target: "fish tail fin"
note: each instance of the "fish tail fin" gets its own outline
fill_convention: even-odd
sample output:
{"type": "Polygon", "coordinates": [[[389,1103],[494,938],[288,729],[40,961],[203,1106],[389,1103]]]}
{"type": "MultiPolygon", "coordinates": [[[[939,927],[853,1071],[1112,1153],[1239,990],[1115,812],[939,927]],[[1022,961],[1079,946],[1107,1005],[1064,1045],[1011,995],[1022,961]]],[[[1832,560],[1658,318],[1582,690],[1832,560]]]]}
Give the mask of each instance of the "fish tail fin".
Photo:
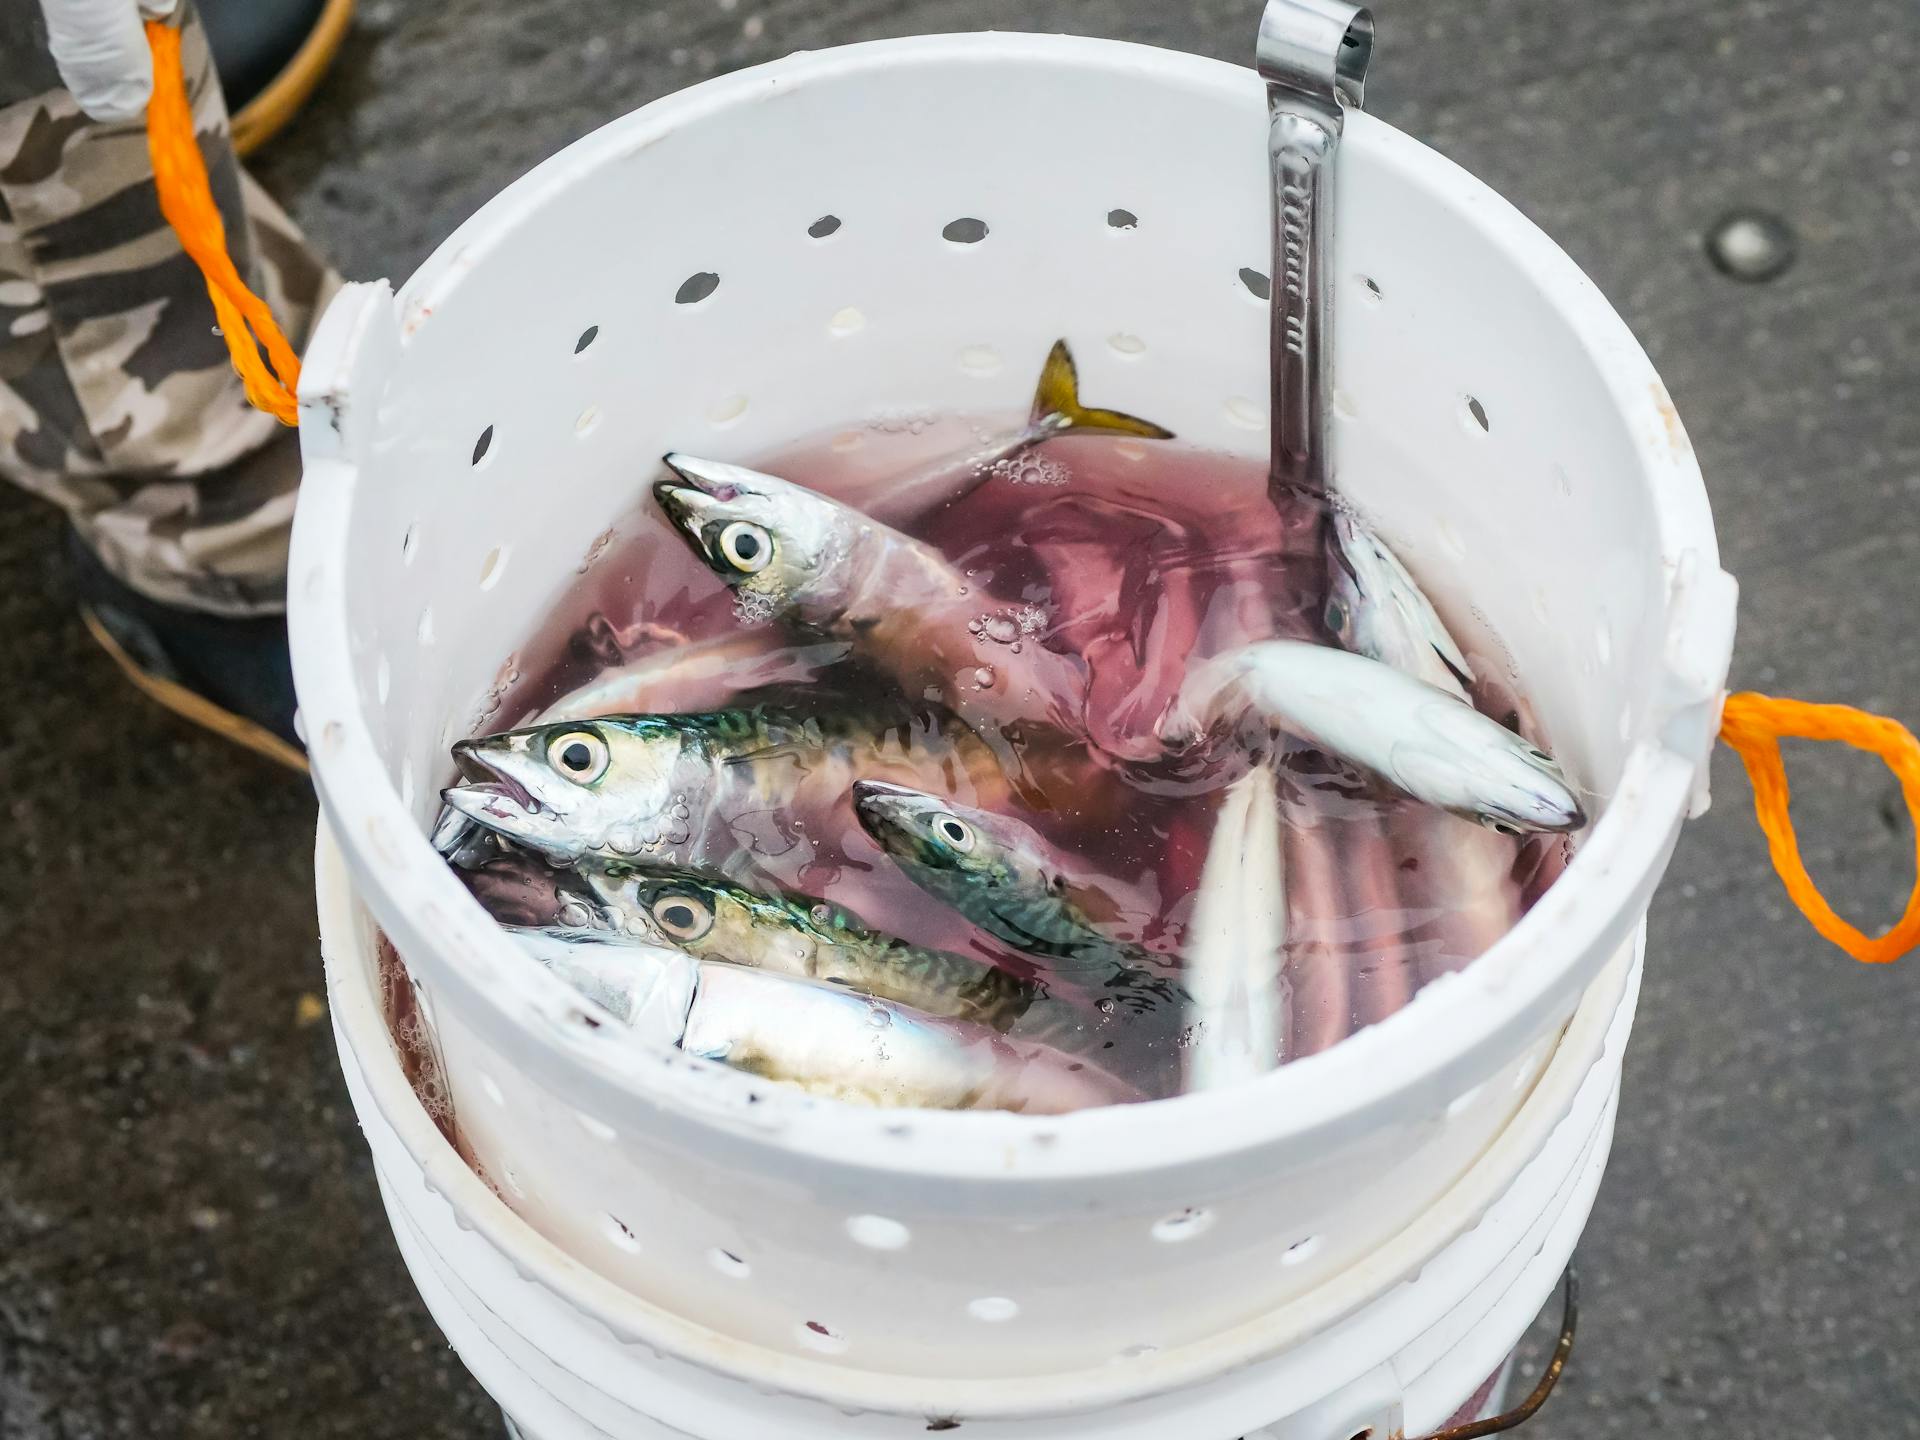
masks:
{"type": "Polygon", "coordinates": [[[1037,432],[1057,434],[1072,430],[1088,433],[1122,435],[1151,439],[1172,439],[1174,433],[1149,421],[1118,411],[1084,406],[1079,399],[1077,368],[1065,338],[1055,342],[1044,363],[1036,389],[1029,419],[1030,428],[1037,432]]]}

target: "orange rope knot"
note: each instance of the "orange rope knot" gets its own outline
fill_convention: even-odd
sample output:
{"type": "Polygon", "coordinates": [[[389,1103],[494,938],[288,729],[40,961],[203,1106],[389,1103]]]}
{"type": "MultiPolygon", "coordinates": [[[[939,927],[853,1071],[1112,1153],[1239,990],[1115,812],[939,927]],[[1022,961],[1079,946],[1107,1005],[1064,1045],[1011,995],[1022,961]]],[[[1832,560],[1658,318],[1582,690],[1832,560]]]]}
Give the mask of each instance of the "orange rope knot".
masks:
{"type": "MultiPolygon", "coordinates": [[[[1879,756],[1899,779],[1909,811],[1920,823],[1920,740],[1896,721],[1842,705],[1812,703],[1742,692],[1727,696],[1720,736],[1741,758],[1754,789],[1756,817],[1768,840],[1772,861],[1793,901],[1825,938],[1861,962],[1888,964],[1920,943],[1920,872],[1902,917],[1886,934],[1871,938],[1845,921],[1832,909],[1809,876],[1801,857],[1789,813],[1790,792],[1779,744],[1782,737],[1841,742],[1879,756]]],[[[1916,866],[1920,868],[1920,844],[1916,847],[1916,866]]]]}
{"type": "Polygon", "coordinates": [[[298,358],[266,306],[246,285],[228,253],[223,222],[213,197],[194,127],[180,62],[180,32],[163,22],[148,21],[145,27],[153,60],[153,91],[147,114],[148,145],[162,213],[204,276],[221,330],[250,402],[290,426],[297,424],[298,358]]]}

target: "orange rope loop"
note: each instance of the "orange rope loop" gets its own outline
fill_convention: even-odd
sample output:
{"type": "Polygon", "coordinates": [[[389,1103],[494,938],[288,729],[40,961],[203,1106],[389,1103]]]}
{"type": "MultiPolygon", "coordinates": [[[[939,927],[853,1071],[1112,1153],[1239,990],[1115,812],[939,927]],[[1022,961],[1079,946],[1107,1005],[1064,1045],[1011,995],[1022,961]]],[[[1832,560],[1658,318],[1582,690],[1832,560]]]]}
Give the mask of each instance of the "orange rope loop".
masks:
{"type": "Polygon", "coordinates": [[[153,59],[153,91],[147,114],[148,145],[162,213],[203,274],[221,330],[250,402],[288,425],[296,425],[299,360],[265,304],[244,282],[228,253],[223,222],[213,197],[194,127],[180,59],[180,32],[163,22],[148,21],[145,28],[153,59]]]}
{"type": "MultiPolygon", "coordinates": [[[[1920,822],[1920,740],[1896,721],[1842,705],[1819,704],[1742,692],[1727,696],[1719,737],[1738,753],[1753,785],[1757,820],[1767,837],[1772,861],[1791,898],[1822,936],[1863,963],[1889,963],[1920,943],[1920,872],[1902,918],[1885,934],[1871,938],[1838,916],[1810,878],[1800,855],[1789,812],[1790,793],[1779,745],[1780,737],[1838,741],[1879,756],[1899,779],[1909,811],[1920,822]]],[[[1920,843],[1916,846],[1916,865],[1920,868],[1920,843]]]]}

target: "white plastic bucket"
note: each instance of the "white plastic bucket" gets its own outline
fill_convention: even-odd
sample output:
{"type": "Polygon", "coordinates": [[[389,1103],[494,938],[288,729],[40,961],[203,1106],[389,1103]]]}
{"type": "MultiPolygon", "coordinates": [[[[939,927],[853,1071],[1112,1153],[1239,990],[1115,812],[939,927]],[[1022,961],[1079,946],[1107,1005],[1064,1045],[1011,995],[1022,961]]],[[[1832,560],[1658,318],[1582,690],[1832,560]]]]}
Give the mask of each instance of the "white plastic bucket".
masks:
{"type": "MultiPolygon", "coordinates": [[[[948,1413],[1008,1435],[1130,1434],[1128,1416],[1192,1418],[1196,1440],[1359,1400],[1344,1387],[1394,1358],[1491,1285],[1530,1317],[1552,1283],[1462,1242],[1468,1218],[1438,1219],[1460,1186],[1527,1197],[1504,1235],[1585,1213],[1607,1133],[1565,1084],[1530,1123],[1529,1087],[1551,1062],[1598,1081],[1608,1117],[1619,1049],[1568,1051],[1564,1023],[1606,1034],[1649,897],[1703,776],[1731,646],[1733,604],[1693,456],[1658,378],[1623,325],[1569,260],[1499,197],[1403,134],[1356,114],[1343,144],[1337,206],[1336,461],[1339,483],[1420,574],[1472,574],[1472,606],[1504,643],[1559,755],[1602,800],[1569,871],[1499,946],[1377,1026],[1241,1088],[1061,1117],[877,1112],[808,1098],[595,1031],[572,992],[520,958],[425,842],[448,747],[480,712],[500,670],[608,527],[631,519],[663,449],[740,459],[872,411],[1017,409],[1031,380],[1020,360],[1066,334],[1100,403],[1153,415],[1193,442],[1264,455],[1266,312],[1237,274],[1266,264],[1265,97],[1252,72],[1166,51],[1066,37],[981,35],[892,41],[794,57],[668,97],[571,146],[479,212],[404,287],[349,286],[322,322],[302,376],[303,485],[291,579],[294,662],[317,787],[345,869],[322,913],[333,989],[344,1016],[370,992],[371,922],[392,938],[428,1002],[464,1140],[512,1208],[489,1199],[388,1084],[374,1028],[341,1020],[342,1052],[410,1265],[468,1361],[539,1440],[595,1433],[534,1409],[571,1374],[593,1397],[553,1403],[614,1435],[649,1435],[642,1413],[698,1436],[912,1434],[948,1413]],[[697,306],[674,302],[682,281],[707,271],[721,284],[697,306]],[[941,237],[956,217],[987,221],[979,244],[941,237]],[[1584,1149],[1536,1171],[1569,1123],[1584,1149]],[[1355,1370],[1303,1360],[1332,1344],[1355,1370]],[[828,212],[843,222],[824,242],[807,227],[828,212]],[[447,1199],[419,1201],[421,1170],[447,1199]]],[[[1470,1342],[1493,1353],[1447,1372],[1457,1405],[1509,1347],[1525,1316],[1470,1342]]]]}

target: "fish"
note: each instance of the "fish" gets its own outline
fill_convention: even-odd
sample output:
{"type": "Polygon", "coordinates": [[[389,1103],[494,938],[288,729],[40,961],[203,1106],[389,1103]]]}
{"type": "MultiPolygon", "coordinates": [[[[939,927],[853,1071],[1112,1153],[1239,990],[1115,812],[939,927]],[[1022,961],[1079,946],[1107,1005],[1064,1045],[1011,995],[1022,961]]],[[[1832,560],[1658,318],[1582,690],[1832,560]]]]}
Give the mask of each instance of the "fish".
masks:
{"type": "MultiPolygon", "coordinates": [[[[663,458],[673,476],[655,483],[654,495],[680,537],[734,593],[736,613],[744,624],[782,623],[823,638],[849,641],[855,655],[886,675],[907,695],[931,697],[958,716],[997,749],[1011,774],[1024,756],[1073,754],[1084,770],[1089,733],[1086,719],[1087,671],[1081,658],[1035,638],[1016,647],[994,641],[980,623],[982,613],[1006,606],[976,587],[938,551],[860,512],[790,481],[738,466],[672,452],[663,458]]],[[[1158,752],[1157,741],[1146,728],[1138,738],[1141,759],[1158,752]]]]}
{"type": "Polygon", "coordinates": [[[1069,433],[1170,440],[1174,433],[1152,422],[1122,412],[1083,405],[1079,397],[1078,370],[1067,341],[1063,338],[1055,342],[1045,359],[1024,426],[1015,434],[979,451],[894,481],[874,500],[872,514],[890,524],[907,524],[938,507],[952,504],[1005,470],[1008,463],[1048,440],[1069,433]]]}
{"type": "Polygon", "coordinates": [[[812,704],[752,703],[700,713],[618,716],[537,725],[458,743],[452,751],[466,779],[442,792],[449,809],[556,864],[678,862],[703,854],[715,864],[733,846],[753,847],[753,830],[775,812],[788,815],[841,802],[855,773],[936,776],[953,786],[992,796],[1005,788],[996,759],[968,728],[940,710],[877,699],[834,706],[810,691],[812,704]]]}
{"type": "Polygon", "coordinates": [[[1545,751],[1481,713],[1455,695],[1370,658],[1332,647],[1270,638],[1200,662],[1192,670],[1162,728],[1170,743],[1191,744],[1199,737],[1250,718],[1347,761],[1415,799],[1504,833],[1569,832],[1585,825],[1586,815],[1560,765],[1545,751]]]}
{"type": "MultiPolygon", "coordinates": [[[[660,625],[642,624],[640,634],[661,647],[610,669],[552,703],[528,721],[529,726],[621,715],[721,709],[739,692],[778,684],[799,685],[813,680],[821,671],[845,658],[848,648],[842,641],[787,646],[764,632],[747,631],[690,641],[660,625]]],[[[459,809],[443,804],[431,837],[435,849],[456,868],[475,869],[502,853],[501,837],[459,809]]]]}
{"type": "Polygon", "coordinates": [[[1392,667],[1467,702],[1474,675],[1465,656],[1426,595],[1390,548],[1353,512],[1337,505],[1330,514],[1330,531],[1337,554],[1330,566],[1326,624],[1343,648],[1392,667]]]}
{"type": "Polygon", "coordinates": [[[830,983],[694,957],[683,951],[604,931],[555,928],[508,931],[526,952],[646,1040],[821,1096],[875,1106],[1052,1114],[1144,1099],[1144,1094],[1106,1071],[1045,1045],[1012,1040],[975,1021],[936,1017],[907,1005],[867,996],[830,983]]]}
{"type": "MultiPolygon", "coordinates": [[[[1393,945],[1379,955],[1372,986],[1380,993],[1363,997],[1355,1012],[1363,1022],[1390,1013],[1410,997],[1411,987],[1458,968],[1485,951],[1514,925],[1522,912],[1520,891],[1511,876],[1517,851],[1514,839],[1425,808],[1392,807],[1377,819],[1383,841],[1400,856],[1397,867],[1382,875],[1376,862],[1378,845],[1362,845],[1348,877],[1350,890],[1366,873],[1374,876],[1372,891],[1354,899],[1355,906],[1378,908],[1390,902],[1416,923],[1421,937],[1410,958],[1407,946],[1393,945]]],[[[1345,648],[1388,665],[1471,704],[1468,689],[1477,679],[1460,647],[1417,582],[1381,538],[1351,509],[1335,506],[1330,527],[1337,554],[1329,569],[1328,627],[1345,648]]]]}
{"type": "Polygon", "coordinates": [[[893,783],[864,779],[853,784],[854,813],[865,832],[916,885],[998,939],[1031,956],[1044,958],[1048,972],[1095,986],[1124,1009],[1141,1012],[1185,1001],[1179,986],[1151,969],[1169,967],[1171,960],[1107,933],[1128,916],[1104,888],[1074,871],[1035,829],[1019,819],[893,783]]]}
{"type": "Polygon", "coordinates": [[[682,869],[592,871],[586,876],[612,928],[681,949],[697,957],[840,985],[876,998],[908,1005],[939,1018],[966,1020],[1005,1033],[1046,995],[1044,987],[981,959],[920,946],[869,928],[850,912],[815,898],[791,894],[765,895],[722,878],[682,869]]]}
{"type": "Polygon", "coordinates": [[[1191,1091],[1214,1089],[1257,1076],[1278,1066],[1289,1020],[1281,980],[1287,936],[1287,888],[1281,840],[1280,800],[1273,771],[1258,765],[1233,783],[1217,812],[1187,938],[1186,972],[1192,1028],[1185,1056],[1186,1088],[1191,1091]]]}

